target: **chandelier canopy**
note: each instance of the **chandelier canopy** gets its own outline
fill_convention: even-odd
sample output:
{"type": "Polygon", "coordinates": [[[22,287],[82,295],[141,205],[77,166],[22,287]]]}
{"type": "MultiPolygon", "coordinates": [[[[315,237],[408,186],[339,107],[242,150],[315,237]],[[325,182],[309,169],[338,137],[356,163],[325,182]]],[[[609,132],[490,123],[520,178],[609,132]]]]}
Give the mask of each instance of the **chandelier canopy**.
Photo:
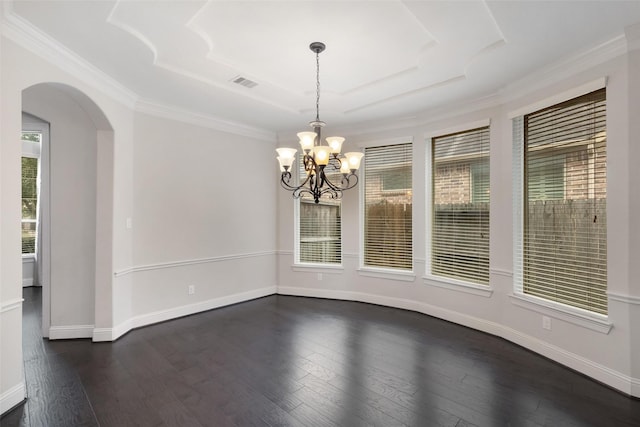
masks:
{"type": "Polygon", "coordinates": [[[360,152],[350,152],[340,155],[342,145],[345,138],[337,136],[326,137],[327,146],[323,144],[321,138],[321,131],[325,124],[319,117],[320,82],[319,77],[319,54],[326,49],[325,43],[315,42],[308,47],[316,54],[316,119],[308,123],[314,131],[301,132],[297,134],[303,155],[302,160],[306,177],[301,178],[301,185],[295,185],[295,179],[292,174],[292,166],[294,162],[297,149],[293,148],[276,148],[281,172],[281,183],[282,187],[292,192],[293,198],[298,198],[305,194],[311,195],[317,204],[321,198],[324,194],[336,200],[341,197],[343,191],[355,187],[358,181],[356,173],[364,154],[360,152]],[[340,183],[329,180],[330,175],[334,181],[340,180],[340,183]]]}

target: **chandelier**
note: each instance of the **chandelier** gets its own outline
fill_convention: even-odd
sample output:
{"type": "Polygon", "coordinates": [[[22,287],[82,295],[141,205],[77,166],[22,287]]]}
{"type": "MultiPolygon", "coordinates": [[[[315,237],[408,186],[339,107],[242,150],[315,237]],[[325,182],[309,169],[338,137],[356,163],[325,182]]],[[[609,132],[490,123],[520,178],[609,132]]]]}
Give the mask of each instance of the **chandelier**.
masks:
{"type": "Polygon", "coordinates": [[[308,47],[316,54],[316,119],[309,123],[313,131],[296,133],[303,153],[302,162],[306,176],[300,184],[296,186],[292,174],[292,167],[297,149],[293,148],[280,148],[276,149],[281,172],[281,183],[282,187],[292,192],[293,198],[298,198],[305,194],[309,194],[317,204],[322,196],[326,195],[333,199],[341,198],[343,191],[354,188],[359,179],[355,173],[359,167],[364,154],[360,152],[349,152],[340,157],[341,148],[345,138],[336,136],[326,138],[327,145],[322,144],[321,137],[321,130],[326,124],[319,119],[320,84],[319,79],[319,54],[326,49],[325,43],[315,42],[308,47]],[[334,181],[329,179],[330,175],[334,181]]]}

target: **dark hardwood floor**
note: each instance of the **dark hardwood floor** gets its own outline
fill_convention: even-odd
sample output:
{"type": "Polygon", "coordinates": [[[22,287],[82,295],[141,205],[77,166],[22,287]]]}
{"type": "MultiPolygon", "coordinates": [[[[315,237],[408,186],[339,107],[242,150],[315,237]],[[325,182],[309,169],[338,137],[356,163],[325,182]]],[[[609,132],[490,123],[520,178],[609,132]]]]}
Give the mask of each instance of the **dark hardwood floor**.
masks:
{"type": "Polygon", "coordinates": [[[1,427],[18,426],[324,426],[640,426],[640,401],[623,395],[505,340],[417,313],[361,303],[281,296],[272,296],[135,330],[113,343],[93,343],[88,340],[50,341],[40,338],[40,289],[26,288],[24,311],[24,355],[28,401],[0,419],[1,427]]]}

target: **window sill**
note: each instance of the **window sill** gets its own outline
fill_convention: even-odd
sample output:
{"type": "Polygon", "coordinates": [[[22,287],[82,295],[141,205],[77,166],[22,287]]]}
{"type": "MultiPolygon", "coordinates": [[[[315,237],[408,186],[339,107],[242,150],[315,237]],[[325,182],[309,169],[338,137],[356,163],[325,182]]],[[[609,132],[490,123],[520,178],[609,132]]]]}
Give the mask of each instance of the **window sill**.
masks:
{"type": "Polygon", "coordinates": [[[33,254],[22,254],[22,260],[35,260],[35,254],[31,253],[33,254]]]}
{"type": "Polygon", "coordinates": [[[392,280],[401,281],[414,282],[416,276],[413,271],[406,271],[387,269],[381,269],[366,267],[362,267],[357,270],[359,275],[369,277],[380,278],[392,280]]]}
{"type": "Polygon", "coordinates": [[[511,301],[514,305],[564,321],[588,329],[604,334],[608,334],[613,327],[613,323],[609,322],[606,316],[592,314],[586,311],[574,308],[527,295],[518,293],[510,295],[511,301]]]}
{"type": "Polygon", "coordinates": [[[344,271],[344,267],[340,264],[323,264],[301,263],[296,264],[292,265],[292,270],[298,272],[315,272],[333,274],[339,274],[344,271]]]}
{"type": "Polygon", "coordinates": [[[488,298],[492,296],[494,289],[487,285],[481,285],[454,279],[438,276],[430,275],[426,275],[422,277],[425,284],[455,291],[471,294],[488,298]]]}

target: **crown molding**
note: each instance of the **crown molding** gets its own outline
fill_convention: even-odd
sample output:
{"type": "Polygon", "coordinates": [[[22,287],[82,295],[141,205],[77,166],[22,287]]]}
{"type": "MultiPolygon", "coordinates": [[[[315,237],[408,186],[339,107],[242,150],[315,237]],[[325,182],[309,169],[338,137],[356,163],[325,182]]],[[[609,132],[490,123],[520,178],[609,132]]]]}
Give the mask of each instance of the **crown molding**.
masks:
{"type": "Polygon", "coordinates": [[[29,51],[42,58],[64,71],[128,107],[133,108],[139,96],[114,79],[66,47],[13,12],[12,2],[3,2],[4,12],[2,27],[2,35],[29,51]]]}
{"type": "Polygon", "coordinates": [[[548,107],[562,102],[568,99],[572,99],[589,93],[606,87],[607,81],[607,77],[602,77],[586,83],[573,87],[565,91],[555,93],[551,96],[537,101],[531,104],[526,105],[509,112],[508,114],[509,120],[532,112],[541,110],[548,107]]]}
{"type": "MultiPolygon", "coordinates": [[[[141,98],[135,93],[15,13],[14,14],[11,0],[3,2],[2,35],[115,100],[136,111],[169,119],[197,125],[261,140],[272,142],[276,140],[277,133],[164,104],[141,98]]],[[[509,84],[495,92],[473,100],[455,102],[420,112],[413,116],[390,118],[381,121],[360,123],[341,127],[343,133],[355,136],[411,128],[428,126],[432,123],[485,109],[496,107],[515,100],[573,76],[633,50],[640,49],[640,23],[626,28],[624,34],[536,71],[517,81],[509,84]]]]}
{"type": "Polygon", "coordinates": [[[491,94],[490,95],[470,100],[456,102],[422,111],[412,116],[390,118],[371,122],[367,122],[346,126],[337,126],[336,132],[353,137],[359,137],[386,132],[395,131],[405,131],[410,128],[419,129],[419,133],[423,133],[424,129],[445,120],[454,118],[488,109],[495,108],[501,105],[501,100],[497,94],[491,94]]]}
{"type": "Polygon", "coordinates": [[[586,50],[577,53],[563,60],[542,68],[513,83],[506,86],[497,93],[503,104],[512,101],[576,75],[585,70],[595,67],[624,54],[628,52],[628,43],[625,35],[621,35],[586,50]]]}
{"type": "Polygon", "coordinates": [[[276,142],[276,133],[250,126],[237,122],[229,121],[220,119],[213,116],[197,113],[164,104],[156,103],[150,100],[145,100],[139,99],[135,106],[136,111],[154,116],[182,122],[203,127],[269,142],[276,142]]]}
{"type": "Polygon", "coordinates": [[[270,142],[275,142],[275,133],[238,123],[181,109],[170,105],[157,103],[149,100],[142,99],[135,93],[72,51],[13,12],[11,2],[4,2],[2,6],[4,12],[2,24],[2,35],[69,74],[118,102],[136,111],[168,119],[206,127],[217,130],[270,142]]]}
{"type": "Polygon", "coordinates": [[[444,120],[462,116],[466,114],[476,113],[480,111],[486,110],[498,107],[501,105],[501,100],[497,94],[493,93],[488,95],[469,100],[465,100],[452,103],[442,108],[434,108],[425,114],[422,114],[422,119],[418,122],[421,127],[431,126],[436,123],[440,122],[444,120]]]}
{"type": "Polygon", "coordinates": [[[392,118],[370,123],[361,123],[341,128],[342,133],[355,136],[404,129],[411,127],[426,127],[434,123],[471,113],[501,106],[576,75],[585,70],[597,66],[624,54],[631,50],[640,48],[640,24],[625,28],[625,33],[591,48],[577,53],[563,60],[537,70],[497,91],[475,99],[454,102],[417,113],[416,116],[399,119],[392,118]]]}

